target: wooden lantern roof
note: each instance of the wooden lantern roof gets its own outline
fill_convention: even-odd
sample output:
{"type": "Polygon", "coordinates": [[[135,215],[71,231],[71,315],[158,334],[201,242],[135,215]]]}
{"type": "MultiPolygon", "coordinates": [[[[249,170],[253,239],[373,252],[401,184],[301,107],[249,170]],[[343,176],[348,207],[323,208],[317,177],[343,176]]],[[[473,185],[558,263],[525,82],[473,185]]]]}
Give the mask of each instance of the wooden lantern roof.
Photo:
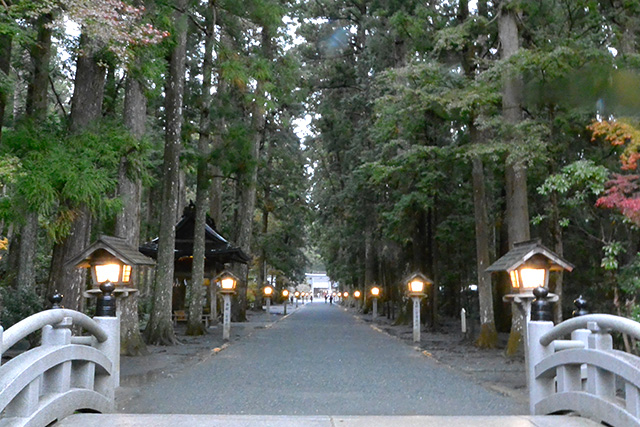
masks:
{"type": "Polygon", "coordinates": [[[535,239],[514,244],[513,248],[497,260],[484,271],[491,272],[498,272],[503,271],[510,272],[516,269],[530,259],[534,257],[544,256],[550,262],[550,271],[572,271],[574,266],[546,247],[542,245],[540,239],[535,239]]]}
{"type": "Polygon", "coordinates": [[[127,243],[125,239],[111,236],[101,235],[96,241],[72,259],[65,264],[72,265],[78,268],[89,268],[91,260],[111,255],[125,264],[133,266],[154,266],[156,261],[145,255],[132,246],[127,243]]]}

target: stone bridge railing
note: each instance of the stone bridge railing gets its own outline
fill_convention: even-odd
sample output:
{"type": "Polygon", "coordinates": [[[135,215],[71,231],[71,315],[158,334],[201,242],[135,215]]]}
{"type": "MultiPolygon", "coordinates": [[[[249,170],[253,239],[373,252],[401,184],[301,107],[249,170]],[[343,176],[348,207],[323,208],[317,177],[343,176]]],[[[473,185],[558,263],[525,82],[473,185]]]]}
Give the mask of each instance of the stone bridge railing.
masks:
{"type": "Polygon", "coordinates": [[[13,358],[0,367],[0,426],[45,426],[77,411],[98,412],[112,412],[114,404],[114,390],[119,384],[119,358],[120,342],[119,319],[115,317],[96,317],[92,319],[82,313],[65,309],[51,309],[26,318],[4,332],[0,326],[0,355],[31,333],[42,330],[42,344],[13,358]],[[72,325],[74,330],[84,329],[88,335],[72,336],[72,325]]]}
{"type": "MultiPolygon", "coordinates": [[[[640,357],[614,349],[611,332],[621,332],[640,340],[640,324],[629,319],[605,314],[591,314],[570,319],[555,326],[551,321],[532,320],[528,324],[528,340],[527,365],[531,415],[572,413],[614,426],[640,426],[640,357]]],[[[532,319],[536,319],[536,313],[532,311],[532,319]]]]}

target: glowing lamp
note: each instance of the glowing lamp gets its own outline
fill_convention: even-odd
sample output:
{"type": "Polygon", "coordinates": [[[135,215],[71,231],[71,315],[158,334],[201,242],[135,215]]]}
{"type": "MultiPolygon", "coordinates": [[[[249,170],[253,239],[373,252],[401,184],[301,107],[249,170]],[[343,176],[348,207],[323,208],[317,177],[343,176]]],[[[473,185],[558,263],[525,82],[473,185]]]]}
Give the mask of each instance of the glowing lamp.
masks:
{"type": "Polygon", "coordinates": [[[434,284],[429,278],[420,273],[415,273],[405,280],[407,284],[407,288],[409,296],[414,297],[424,297],[427,286],[434,284]]]}
{"type": "Polygon", "coordinates": [[[273,288],[269,286],[267,286],[263,288],[263,293],[265,297],[271,297],[273,293],[273,288]]]}
{"type": "Polygon", "coordinates": [[[371,290],[371,295],[375,298],[379,297],[380,293],[380,288],[374,286],[371,290]]]}
{"type": "Polygon", "coordinates": [[[125,285],[130,282],[132,266],[118,262],[109,262],[111,263],[97,264],[92,263],[92,275],[96,284],[101,284],[106,282],[110,282],[117,285],[125,285]]]}
{"type": "Polygon", "coordinates": [[[357,298],[355,299],[360,298],[361,294],[362,293],[358,290],[356,290],[353,295],[355,296],[353,297],[357,298]]]}
{"type": "Polygon", "coordinates": [[[535,239],[514,244],[513,248],[485,270],[488,272],[507,272],[510,277],[512,286],[518,295],[525,294],[531,294],[532,290],[540,286],[547,287],[549,280],[549,275],[550,271],[572,271],[574,266],[541,244],[540,239],[535,239]]]}
{"type": "Polygon", "coordinates": [[[548,262],[540,257],[534,257],[529,260],[514,270],[509,272],[512,285],[513,288],[522,292],[531,291],[539,286],[546,287],[548,283],[549,271],[549,267],[548,262]]]}
{"type": "Polygon", "coordinates": [[[116,292],[120,291],[124,288],[128,289],[131,287],[132,271],[132,266],[153,266],[155,262],[128,244],[125,239],[103,235],[95,242],[67,263],[67,265],[72,265],[78,268],[89,268],[91,272],[93,285],[95,290],[103,283],[109,282],[116,286],[116,292]]]}
{"type": "Polygon", "coordinates": [[[235,292],[236,285],[238,280],[232,273],[228,272],[224,272],[219,275],[217,280],[220,284],[220,292],[224,294],[231,294],[235,292]]]}
{"type": "Polygon", "coordinates": [[[423,293],[424,289],[424,282],[421,280],[414,280],[409,283],[409,291],[413,293],[423,293]]]}

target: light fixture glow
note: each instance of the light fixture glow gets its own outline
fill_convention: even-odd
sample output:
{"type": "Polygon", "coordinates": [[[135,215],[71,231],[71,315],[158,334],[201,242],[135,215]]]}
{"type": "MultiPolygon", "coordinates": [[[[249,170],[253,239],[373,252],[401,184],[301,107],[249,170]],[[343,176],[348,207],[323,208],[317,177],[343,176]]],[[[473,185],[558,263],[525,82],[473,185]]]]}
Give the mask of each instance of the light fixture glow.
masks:
{"type": "Polygon", "coordinates": [[[424,282],[421,280],[416,279],[416,280],[409,282],[409,288],[410,292],[415,293],[422,293],[424,289],[424,282]]]}
{"type": "Polygon", "coordinates": [[[524,268],[520,270],[521,285],[525,289],[533,289],[539,286],[545,286],[545,269],[533,268],[524,268]]]}
{"type": "Polygon", "coordinates": [[[224,278],[220,281],[221,285],[221,288],[224,290],[233,290],[235,287],[235,281],[233,278],[227,277],[228,278],[224,278]]]}
{"type": "Polygon", "coordinates": [[[95,269],[96,279],[98,283],[103,283],[108,281],[114,283],[120,282],[120,264],[103,264],[101,265],[95,265],[95,269]]]}

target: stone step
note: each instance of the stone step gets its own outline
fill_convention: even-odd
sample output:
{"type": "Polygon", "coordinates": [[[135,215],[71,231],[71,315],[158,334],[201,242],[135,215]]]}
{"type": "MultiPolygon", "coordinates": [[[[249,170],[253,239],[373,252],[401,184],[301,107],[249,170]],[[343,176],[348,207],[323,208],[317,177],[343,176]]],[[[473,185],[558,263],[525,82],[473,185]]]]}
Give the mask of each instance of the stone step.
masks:
{"type": "Polygon", "coordinates": [[[75,414],[55,424],[56,427],[187,427],[208,427],[213,426],[236,427],[284,427],[288,426],[303,427],[411,427],[594,427],[601,425],[587,419],[569,416],[304,416],[242,415],[197,415],[175,414],[75,414]]]}

